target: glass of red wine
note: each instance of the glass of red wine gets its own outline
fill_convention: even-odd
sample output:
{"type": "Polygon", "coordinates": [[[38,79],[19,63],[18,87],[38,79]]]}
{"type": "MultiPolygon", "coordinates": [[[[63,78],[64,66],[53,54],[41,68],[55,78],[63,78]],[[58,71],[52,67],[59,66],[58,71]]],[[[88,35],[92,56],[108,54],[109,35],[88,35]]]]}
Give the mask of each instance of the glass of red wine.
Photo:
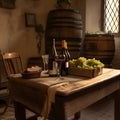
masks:
{"type": "Polygon", "coordinates": [[[58,77],[56,78],[60,79],[64,79],[61,77],[61,68],[63,64],[65,61],[65,56],[61,54],[59,55],[55,58],[55,60],[58,64],[58,77]]]}

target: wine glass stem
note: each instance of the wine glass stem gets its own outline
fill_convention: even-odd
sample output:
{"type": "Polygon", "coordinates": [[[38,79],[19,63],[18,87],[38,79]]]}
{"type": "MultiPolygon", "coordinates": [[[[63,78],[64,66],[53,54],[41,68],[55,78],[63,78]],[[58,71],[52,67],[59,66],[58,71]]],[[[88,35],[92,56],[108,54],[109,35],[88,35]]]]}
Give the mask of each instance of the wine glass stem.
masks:
{"type": "Polygon", "coordinates": [[[45,62],[43,63],[44,65],[44,72],[45,70],[45,62]]]}
{"type": "Polygon", "coordinates": [[[45,70],[48,71],[48,63],[45,63],[45,70]]]}
{"type": "Polygon", "coordinates": [[[59,64],[58,76],[60,79],[61,77],[61,66],[63,65],[59,64]]]}

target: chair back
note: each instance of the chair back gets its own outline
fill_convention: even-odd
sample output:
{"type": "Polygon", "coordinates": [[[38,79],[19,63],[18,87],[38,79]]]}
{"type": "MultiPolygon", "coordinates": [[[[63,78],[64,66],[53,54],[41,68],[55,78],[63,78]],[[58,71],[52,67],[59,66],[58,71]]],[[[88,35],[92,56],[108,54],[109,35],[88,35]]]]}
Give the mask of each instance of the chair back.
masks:
{"type": "Polygon", "coordinates": [[[12,74],[16,74],[24,72],[23,71],[23,67],[21,59],[20,54],[16,52],[12,52],[10,53],[6,53],[2,54],[2,57],[6,72],[8,77],[12,76],[10,75],[12,74]]]}

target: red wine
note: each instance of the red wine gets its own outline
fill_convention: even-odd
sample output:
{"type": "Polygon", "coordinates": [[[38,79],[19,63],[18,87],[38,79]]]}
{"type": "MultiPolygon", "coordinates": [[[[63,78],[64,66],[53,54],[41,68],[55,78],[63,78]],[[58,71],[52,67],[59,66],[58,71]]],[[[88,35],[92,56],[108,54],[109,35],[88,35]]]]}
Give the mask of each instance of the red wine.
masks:
{"type": "Polygon", "coordinates": [[[65,61],[65,59],[60,58],[56,58],[55,61],[59,64],[66,62],[65,61]]]}

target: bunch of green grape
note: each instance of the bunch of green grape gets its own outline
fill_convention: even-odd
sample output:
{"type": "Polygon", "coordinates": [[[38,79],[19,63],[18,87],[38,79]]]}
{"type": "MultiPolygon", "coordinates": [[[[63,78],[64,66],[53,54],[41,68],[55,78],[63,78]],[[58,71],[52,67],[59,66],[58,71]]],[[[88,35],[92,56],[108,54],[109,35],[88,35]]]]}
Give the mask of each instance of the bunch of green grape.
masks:
{"type": "Polygon", "coordinates": [[[90,59],[88,59],[84,57],[78,57],[80,58],[70,60],[69,63],[70,63],[70,67],[75,67],[85,69],[92,69],[103,68],[104,66],[104,64],[99,60],[94,59],[96,58],[90,59]]]}

